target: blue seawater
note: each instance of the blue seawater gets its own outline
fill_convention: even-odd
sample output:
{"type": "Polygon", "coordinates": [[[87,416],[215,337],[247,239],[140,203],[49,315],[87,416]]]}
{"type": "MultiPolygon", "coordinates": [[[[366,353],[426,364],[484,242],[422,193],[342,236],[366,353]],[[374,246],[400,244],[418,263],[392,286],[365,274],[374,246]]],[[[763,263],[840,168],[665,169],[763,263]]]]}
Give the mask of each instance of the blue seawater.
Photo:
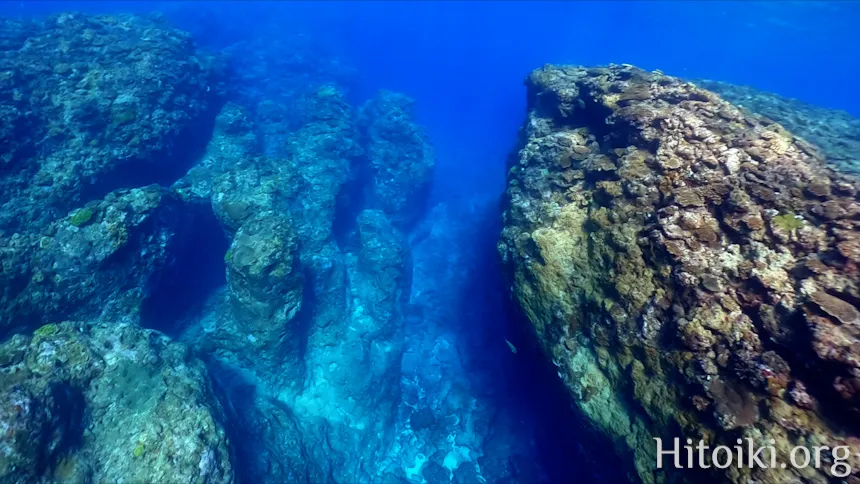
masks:
{"type": "MultiPolygon", "coordinates": [[[[65,291],[101,284],[112,290],[86,292],[89,303],[70,298],[67,307],[50,313],[27,312],[27,322],[0,328],[0,336],[54,334],[51,324],[65,320],[120,321],[165,335],[164,345],[180,342],[187,353],[178,360],[201,362],[198,399],[210,398],[214,421],[226,442],[223,455],[214,443],[186,463],[179,445],[153,464],[151,478],[165,466],[199,468],[202,482],[480,483],[621,482],[637,480],[633,461],[578,413],[551,360],[541,350],[504,277],[496,247],[502,227],[500,197],[505,189],[508,162],[527,112],[524,78],[544,64],[630,64],[687,79],[718,81],[752,88],[860,117],[859,2],[448,1],[160,2],[0,2],[0,15],[8,19],[39,20],[67,12],[117,16],[133,14],[188,32],[198,54],[224,55],[221,78],[207,87],[220,94],[164,151],[151,151],[168,161],[141,169],[125,164],[105,175],[93,172],[76,200],[44,211],[36,199],[0,229],[1,236],[53,227],[54,209],[79,229],[110,226],[107,205],[112,192],[157,183],[183,192],[190,216],[171,218],[125,252],[108,249],[94,271],[115,267],[109,276],[77,279],[65,291]],[[255,166],[258,157],[276,161],[255,166]]],[[[132,365],[106,387],[128,406],[127,422],[153,418],[169,428],[173,410],[150,410],[148,388],[170,383],[132,365]]],[[[157,443],[135,435],[105,436],[105,454],[134,464],[152,456],[157,443]]],[[[144,473],[98,474],[105,461],[59,466],[43,477],[68,483],[81,476],[146,480],[144,473]]],[[[58,437],[35,452],[52,462],[75,462],[78,437],[58,437]]],[[[81,411],[64,435],[82,435],[87,417],[98,423],[97,414],[71,389],[67,407],[81,411]]],[[[103,95],[134,94],[148,81],[143,72],[103,95]]],[[[114,125],[135,125],[143,110],[112,110],[114,125]]],[[[100,329],[93,333],[100,347],[120,348],[125,340],[100,329]]],[[[107,361],[144,350],[130,344],[100,357],[107,361]]],[[[49,433],[31,421],[20,428],[50,441],[49,433]]],[[[14,401],[37,402],[39,394],[13,390],[14,401]]],[[[20,469],[0,476],[12,482],[29,482],[20,469]]],[[[81,145],[111,142],[78,134],[81,145]]],[[[23,127],[3,131],[5,137],[26,136],[23,127]]],[[[102,246],[91,236],[87,258],[102,246]]],[[[181,75],[157,81],[181,84],[181,75]]],[[[121,145],[139,143],[132,133],[121,145]]],[[[24,169],[11,161],[5,171],[24,169]]]]}

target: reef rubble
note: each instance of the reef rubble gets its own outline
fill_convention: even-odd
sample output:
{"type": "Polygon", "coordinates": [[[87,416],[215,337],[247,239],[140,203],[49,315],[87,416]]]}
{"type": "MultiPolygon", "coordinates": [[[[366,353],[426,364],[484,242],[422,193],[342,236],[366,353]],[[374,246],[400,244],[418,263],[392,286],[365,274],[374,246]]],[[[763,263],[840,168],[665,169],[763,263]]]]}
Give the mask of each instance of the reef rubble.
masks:
{"type": "Polygon", "coordinates": [[[639,478],[647,483],[711,479],[727,482],[824,482],[833,477],[830,466],[794,468],[729,467],[668,472],[656,470],[656,438],[704,440],[708,445],[735,445],[737,439],[750,439],[759,446],[774,442],[777,462],[788,462],[792,446],[848,446],[852,453],[848,463],[856,472],[860,439],[854,420],[860,407],[860,371],[856,329],[860,308],[860,182],[828,166],[820,151],[767,118],[756,116],[689,82],[627,65],[605,67],[545,66],[527,78],[528,117],[510,164],[502,235],[498,247],[509,275],[510,289],[580,412],[635,461],[639,478]]]}

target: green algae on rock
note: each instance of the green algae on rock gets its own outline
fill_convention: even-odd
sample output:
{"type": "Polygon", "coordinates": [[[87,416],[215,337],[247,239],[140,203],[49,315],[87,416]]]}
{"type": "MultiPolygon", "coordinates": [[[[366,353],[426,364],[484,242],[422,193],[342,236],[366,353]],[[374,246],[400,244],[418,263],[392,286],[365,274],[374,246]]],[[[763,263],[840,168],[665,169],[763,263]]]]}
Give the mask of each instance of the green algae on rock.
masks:
{"type": "Polygon", "coordinates": [[[649,73],[628,65],[593,68],[548,66],[533,72],[527,81],[529,114],[509,174],[503,232],[498,246],[510,276],[513,293],[581,413],[613,440],[620,453],[631,456],[643,482],[669,482],[710,478],[732,482],[826,481],[828,469],[734,468],[668,473],[656,470],[655,437],[702,439],[710,445],[734,445],[739,437],[761,444],[774,439],[777,461],[788,462],[792,446],[848,445],[855,456],[860,447],[853,420],[860,410],[860,369],[856,339],[860,297],[858,270],[860,215],[857,180],[830,168],[818,151],[768,120],[753,116],[706,90],[658,72],[649,73]]]}
{"type": "Polygon", "coordinates": [[[0,345],[0,428],[5,429],[0,439],[0,482],[183,482],[230,483],[234,481],[231,452],[223,426],[223,413],[210,388],[206,371],[201,363],[191,358],[186,348],[155,332],[138,328],[133,325],[62,322],[29,338],[18,334],[0,345]]]}

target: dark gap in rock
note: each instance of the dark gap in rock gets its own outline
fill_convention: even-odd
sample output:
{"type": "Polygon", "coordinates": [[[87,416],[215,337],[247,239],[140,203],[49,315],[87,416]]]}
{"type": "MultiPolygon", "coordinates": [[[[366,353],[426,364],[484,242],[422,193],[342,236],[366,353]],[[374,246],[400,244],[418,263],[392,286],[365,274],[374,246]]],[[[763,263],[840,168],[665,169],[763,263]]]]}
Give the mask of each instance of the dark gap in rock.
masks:
{"type": "Polygon", "coordinates": [[[333,231],[334,237],[340,249],[344,251],[353,243],[350,239],[356,228],[358,214],[365,208],[368,188],[372,182],[372,173],[367,159],[363,156],[352,160],[347,180],[341,187],[336,199],[336,209],[333,224],[333,231]]]}
{"type": "Polygon", "coordinates": [[[304,365],[310,331],[316,309],[317,299],[314,281],[315,275],[313,270],[305,268],[304,273],[305,281],[302,293],[302,304],[300,309],[293,319],[287,323],[288,327],[284,331],[284,336],[280,349],[280,357],[286,361],[300,364],[304,373],[304,365]],[[288,359],[284,358],[288,354],[292,356],[288,359]]]}
{"type": "Polygon", "coordinates": [[[207,115],[201,116],[201,120],[184,129],[176,138],[172,146],[160,152],[152,153],[149,159],[156,161],[140,160],[130,160],[118,163],[111,169],[81,188],[81,202],[102,199],[109,193],[118,189],[143,187],[154,184],[168,187],[185,175],[188,171],[203,155],[214,131],[215,118],[224,104],[218,101],[207,115]]]}
{"type": "Polygon", "coordinates": [[[246,378],[240,371],[224,363],[216,358],[204,356],[204,362],[210,376],[214,395],[222,407],[225,417],[224,427],[231,445],[231,452],[234,457],[234,466],[238,483],[247,483],[258,482],[260,476],[266,473],[254,467],[259,466],[260,456],[264,451],[260,443],[265,437],[260,427],[255,424],[253,417],[257,411],[257,386],[246,378]]]}
{"type": "Polygon", "coordinates": [[[217,218],[208,204],[199,206],[189,206],[195,213],[189,219],[192,226],[179,228],[183,232],[175,236],[182,238],[177,245],[178,249],[164,273],[150,284],[151,291],[141,307],[141,323],[144,327],[158,330],[174,337],[179,335],[183,329],[180,325],[187,315],[200,311],[209,296],[218,288],[226,285],[226,270],[224,257],[230,245],[217,218]]]}
{"type": "Polygon", "coordinates": [[[572,408],[570,395],[556,374],[557,369],[551,365],[539,347],[530,323],[515,303],[509,299],[506,281],[496,247],[503,222],[495,210],[495,204],[488,204],[486,211],[473,214],[472,227],[466,236],[475,258],[468,269],[468,275],[453,312],[457,315],[452,320],[444,319],[439,322],[458,335],[459,352],[474,395],[490,402],[495,411],[484,446],[486,460],[481,466],[485,473],[500,472],[499,465],[519,482],[554,483],[578,481],[585,482],[625,482],[635,473],[631,465],[617,456],[611,441],[592,429],[587,419],[572,408]],[[511,434],[527,440],[517,443],[508,442],[511,434]],[[515,416],[514,422],[508,422],[504,416],[515,416]],[[505,340],[509,340],[517,352],[509,348],[505,340]],[[571,469],[576,469],[576,475],[571,475],[571,469]],[[504,430],[506,425],[511,425],[509,431],[504,430]],[[510,447],[522,444],[521,448],[510,447]],[[528,452],[528,458],[521,453],[528,452]]]}
{"type": "Polygon", "coordinates": [[[562,383],[557,372],[540,349],[529,322],[513,302],[506,303],[507,325],[511,340],[518,349],[517,353],[509,355],[506,365],[509,369],[509,382],[517,390],[511,393],[514,405],[520,409],[517,414],[531,417],[537,454],[541,465],[547,474],[548,482],[628,482],[636,473],[632,465],[633,457],[623,458],[618,456],[611,440],[594,429],[592,424],[572,405],[569,391],[562,383]],[[571,476],[571,469],[576,469],[576,476],[571,476]]]}
{"type": "MultiPolygon", "coordinates": [[[[778,351],[786,360],[790,367],[792,376],[803,382],[807,392],[815,398],[820,406],[819,414],[835,426],[847,429],[853,433],[860,433],[860,424],[857,420],[858,415],[845,408],[852,403],[843,398],[834,387],[834,379],[840,375],[850,382],[854,377],[846,372],[842,363],[823,361],[815,352],[810,342],[815,340],[812,328],[801,311],[796,311],[790,316],[781,316],[780,327],[789,330],[792,338],[783,344],[778,343],[772,338],[762,338],[762,344],[767,349],[775,349],[781,345],[789,351],[778,351]]],[[[768,334],[757,312],[745,311],[762,334],[768,334]]]]}
{"type": "Polygon", "coordinates": [[[83,395],[79,389],[71,386],[66,382],[51,384],[51,396],[53,400],[54,410],[59,410],[61,414],[53,416],[59,425],[47,428],[53,435],[43,435],[40,441],[45,442],[52,442],[59,436],[58,444],[53,448],[49,454],[40,456],[38,467],[45,469],[56,469],[56,463],[62,459],[64,454],[69,453],[79,448],[83,443],[85,424],[85,404],[83,395]]]}
{"type": "Polygon", "coordinates": [[[430,207],[429,201],[433,192],[433,186],[435,183],[435,178],[429,183],[423,184],[418,187],[415,197],[416,200],[419,200],[418,205],[415,210],[415,214],[409,218],[408,216],[400,228],[404,234],[409,234],[418,227],[427,215],[430,207]]]}

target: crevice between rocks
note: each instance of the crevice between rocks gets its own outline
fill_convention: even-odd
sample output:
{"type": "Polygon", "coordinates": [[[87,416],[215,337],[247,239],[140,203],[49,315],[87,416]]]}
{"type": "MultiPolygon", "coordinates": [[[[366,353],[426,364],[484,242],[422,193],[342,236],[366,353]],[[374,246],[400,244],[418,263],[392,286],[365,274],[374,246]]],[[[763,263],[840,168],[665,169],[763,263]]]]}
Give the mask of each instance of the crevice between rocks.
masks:
{"type": "Polygon", "coordinates": [[[152,281],[148,295],[141,307],[141,323],[144,327],[157,330],[175,338],[183,331],[182,325],[189,315],[199,313],[207,299],[213,292],[226,284],[226,268],[223,257],[231,244],[209,205],[199,206],[189,204],[185,207],[194,212],[190,218],[191,226],[182,228],[176,236],[184,238],[179,245],[180,249],[173,257],[167,270],[152,281]]]}

